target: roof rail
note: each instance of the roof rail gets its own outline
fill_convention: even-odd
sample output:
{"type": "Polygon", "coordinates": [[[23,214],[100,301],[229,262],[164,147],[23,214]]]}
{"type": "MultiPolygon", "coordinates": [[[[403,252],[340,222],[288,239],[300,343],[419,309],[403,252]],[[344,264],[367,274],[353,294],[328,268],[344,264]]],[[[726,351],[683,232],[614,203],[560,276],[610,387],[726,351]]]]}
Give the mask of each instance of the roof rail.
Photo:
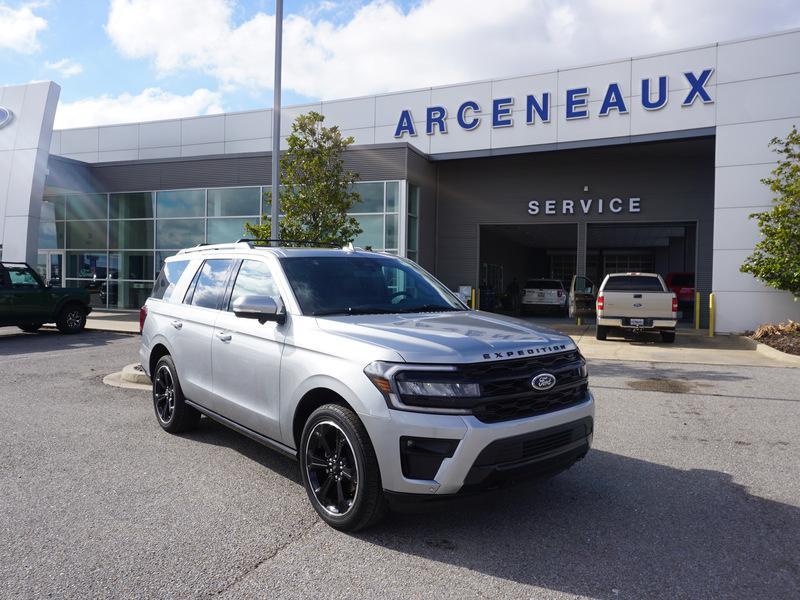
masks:
{"type": "Polygon", "coordinates": [[[240,244],[238,241],[233,243],[212,244],[202,243],[192,247],[180,250],[177,254],[184,254],[203,251],[216,250],[221,250],[242,249],[242,247],[252,247],[248,244],[240,244]]]}
{"type": "Polygon", "coordinates": [[[247,243],[252,247],[256,245],[261,245],[275,243],[282,245],[289,245],[294,244],[298,245],[322,247],[338,248],[342,247],[339,244],[327,243],[314,240],[294,239],[268,239],[246,238],[240,238],[236,243],[247,243]]]}

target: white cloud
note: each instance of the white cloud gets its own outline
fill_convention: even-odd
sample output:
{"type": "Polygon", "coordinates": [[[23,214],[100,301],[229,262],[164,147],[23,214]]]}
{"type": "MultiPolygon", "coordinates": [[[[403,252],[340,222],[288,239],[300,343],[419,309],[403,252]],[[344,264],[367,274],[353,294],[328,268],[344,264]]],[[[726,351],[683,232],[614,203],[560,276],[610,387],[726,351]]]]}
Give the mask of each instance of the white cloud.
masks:
{"type": "Polygon", "coordinates": [[[65,58],[55,62],[45,62],[45,68],[57,71],[63,78],[68,78],[83,72],[83,66],[79,63],[67,58],[65,58]]]}
{"type": "MultiPolygon", "coordinates": [[[[390,0],[373,0],[357,9],[348,19],[334,23],[317,11],[288,15],[284,24],[284,63],[283,80],[285,88],[313,97],[333,98],[541,71],[701,44],[800,25],[800,5],[791,0],[752,1],[748,0],[673,0],[666,2],[655,0],[574,0],[566,3],[549,0],[504,0],[501,7],[491,10],[485,0],[425,0],[405,11],[390,0]]],[[[236,6],[233,0],[112,0],[106,31],[124,56],[150,59],[161,76],[182,70],[194,70],[216,77],[223,89],[238,87],[269,89],[272,83],[274,16],[259,12],[241,23],[235,22],[236,6]]]]}
{"type": "Polygon", "coordinates": [[[92,97],[70,102],[59,102],[55,118],[55,128],[59,129],[88,126],[175,118],[224,112],[221,102],[221,94],[207,89],[199,89],[186,96],[172,94],[157,88],[147,88],[137,95],[133,95],[125,93],[118,96],[105,95],[98,97],[92,97]]]}
{"type": "Polygon", "coordinates": [[[39,50],[39,44],[37,38],[39,32],[47,28],[47,21],[43,18],[34,14],[32,9],[36,6],[27,4],[15,9],[0,3],[0,48],[14,51],[25,54],[30,54],[39,50]]]}

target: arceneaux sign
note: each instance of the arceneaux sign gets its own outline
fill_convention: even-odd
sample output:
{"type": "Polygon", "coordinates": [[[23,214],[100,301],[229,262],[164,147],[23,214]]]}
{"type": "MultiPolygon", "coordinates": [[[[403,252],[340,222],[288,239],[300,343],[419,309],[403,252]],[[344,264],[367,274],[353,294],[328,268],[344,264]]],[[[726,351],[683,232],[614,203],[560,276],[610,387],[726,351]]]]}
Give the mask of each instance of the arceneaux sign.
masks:
{"type": "MultiPolygon", "coordinates": [[[[690,70],[682,75],[690,87],[681,105],[684,109],[693,105],[698,98],[704,104],[714,103],[706,87],[713,72],[711,67],[696,74],[690,70]]],[[[667,105],[669,99],[668,75],[658,76],[657,91],[654,96],[651,78],[641,79],[641,95],[639,99],[644,109],[650,111],[660,110],[667,105]]],[[[539,95],[529,94],[525,98],[526,125],[533,125],[537,117],[543,124],[551,121],[551,111],[553,107],[551,92],[547,91],[539,95]]],[[[577,87],[565,90],[564,102],[567,120],[589,118],[589,87],[577,87]]],[[[604,117],[615,111],[619,114],[627,114],[629,110],[619,83],[610,83],[606,88],[597,116],[604,117]]],[[[513,113],[515,97],[493,98],[491,109],[492,128],[514,127],[513,113]]],[[[466,99],[458,108],[455,115],[458,126],[466,132],[479,128],[482,119],[478,114],[482,109],[478,102],[466,99]]],[[[426,108],[425,133],[432,136],[436,133],[447,134],[448,109],[444,106],[430,106],[426,108]]],[[[402,110],[394,134],[394,138],[401,138],[406,134],[416,137],[417,131],[411,110],[402,110]]]]}
{"type": "Polygon", "coordinates": [[[533,216],[542,214],[547,215],[603,214],[608,213],[617,214],[625,212],[630,213],[639,213],[641,209],[641,199],[637,197],[622,198],[614,197],[609,199],[597,198],[566,199],[558,200],[553,199],[543,200],[532,200],[528,202],[528,214],[533,216]]]}
{"type": "Polygon", "coordinates": [[[0,106],[0,129],[6,125],[12,120],[13,114],[9,109],[0,106]]]}

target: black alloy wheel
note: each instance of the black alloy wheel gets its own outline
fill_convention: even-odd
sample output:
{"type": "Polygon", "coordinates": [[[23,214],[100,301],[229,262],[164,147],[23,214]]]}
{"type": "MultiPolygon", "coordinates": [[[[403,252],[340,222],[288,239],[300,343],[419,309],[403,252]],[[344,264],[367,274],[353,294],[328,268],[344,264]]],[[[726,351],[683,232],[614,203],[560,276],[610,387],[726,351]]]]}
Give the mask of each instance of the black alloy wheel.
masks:
{"type": "Polygon", "coordinates": [[[61,333],[70,334],[78,333],[84,329],[86,322],[86,311],[82,306],[75,304],[70,304],[61,310],[57,318],[56,324],[61,333]]]}
{"type": "Polygon", "coordinates": [[[349,407],[339,404],[326,404],[315,410],[305,423],[299,446],[300,467],[302,480],[312,506],[327,524],[344,531],[357,531],[378,522],[386,512],[386,505],[377,458],[368,434],[359,418],[349,407]]]}
{"type": "Polygon", "coordinates": [[[316,500],[322,509],[334,516],[343,516],[351,510],[358,492],[359,474],[354,451],[342,428],[332,421],[323,421],[316,424],[308,437],[305,450],[306,458],[306,471],[308,480],[316,500]]]}
{"type": "Polygon", "coordinates": [[[159,425],[165,430],[171,433],[179,433],[193,429],[200,422],[201,414],[196,409],[186,404],[175,365],[170,355],[165,355],[159,359],[152,374],[152,392],[154,408],[159,425]]]}

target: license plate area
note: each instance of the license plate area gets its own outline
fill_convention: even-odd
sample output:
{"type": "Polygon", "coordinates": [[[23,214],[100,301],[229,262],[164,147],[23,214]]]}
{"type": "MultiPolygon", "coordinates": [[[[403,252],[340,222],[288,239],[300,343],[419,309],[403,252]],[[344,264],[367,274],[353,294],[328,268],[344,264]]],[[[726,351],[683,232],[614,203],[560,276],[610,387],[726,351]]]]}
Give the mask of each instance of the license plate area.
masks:
{"type": "Polygon", "coordinates": [[[629,318],[624,320],[624,324],[631,327],[649,328],[653,326],[653,320],[648,318],[629,318]]]}

